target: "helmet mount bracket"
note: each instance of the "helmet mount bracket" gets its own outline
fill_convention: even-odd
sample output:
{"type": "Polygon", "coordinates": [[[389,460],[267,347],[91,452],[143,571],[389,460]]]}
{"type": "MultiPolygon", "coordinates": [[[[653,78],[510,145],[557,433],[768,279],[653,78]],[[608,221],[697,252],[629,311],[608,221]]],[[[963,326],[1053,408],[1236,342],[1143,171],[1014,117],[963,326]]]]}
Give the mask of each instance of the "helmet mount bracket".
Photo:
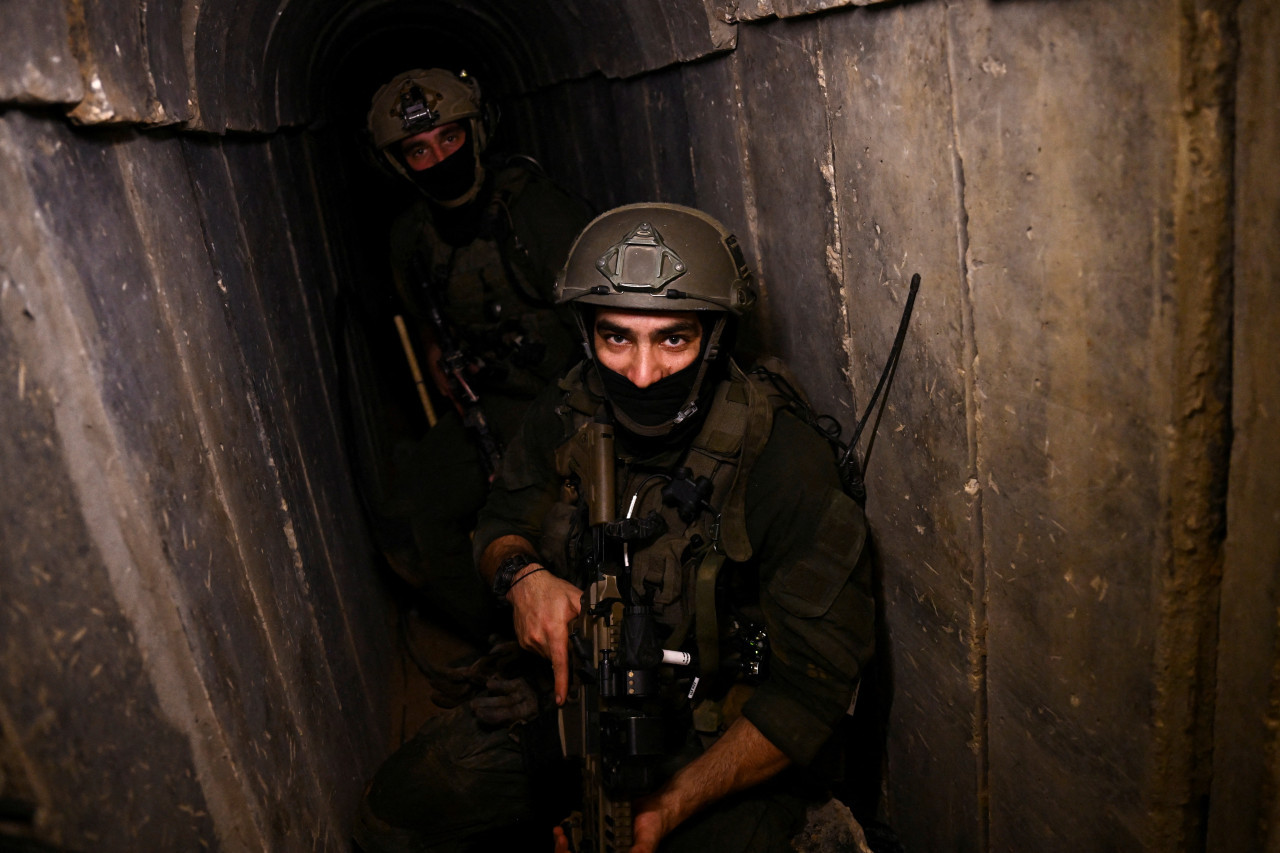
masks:
{"type": "Polygon", "coordinates": [[[436,92],[432,103],[428,101],[422,90],[418,85],[410,83],[401,92],[397,112],[402,122],[402,129],[407,132],[432,129],[437,122],[440,115],[432,109],[433,103],[439,103],[441,96],[436,92]]]}
{"type": "Polygon", "coordinates": [[[621,240],[609,248],[596,262],[596,267],[610,282],[616,291],[639,291],[657,294],[687,271],[687,266],[675,251],[668,247],[655,227],[650,222],[642,222],[621,240]]]}

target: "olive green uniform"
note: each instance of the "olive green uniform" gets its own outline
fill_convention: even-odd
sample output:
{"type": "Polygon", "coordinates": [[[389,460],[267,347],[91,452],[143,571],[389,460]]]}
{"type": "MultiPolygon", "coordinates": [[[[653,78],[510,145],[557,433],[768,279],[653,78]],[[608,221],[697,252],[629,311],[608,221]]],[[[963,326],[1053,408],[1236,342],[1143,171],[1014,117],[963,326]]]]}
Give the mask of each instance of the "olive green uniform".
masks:
{"type": "MultiPolygon", "coordinates": [[[[772,654],[768,672],[741,710],[793,763],[808,765],[850,706],[855,683],[872,650],[874,614],[865,521],[859,506],[843,494],[829,444],[784,409],[773,418],[762,447],[754,457],[741,481],[709,499],[720,512],[720,547],[745,558],[740,562],[730,559],[720,571],[718,613],[730,608],[764,622],[772,654]],[[750,549],[732,543],[735,496],[741,493],[741,521],[750,549]]],[[[560,386],[560,394],[547,393],[531,408],[478,522],[475,539],[476,554],[501,535],[518,534],[537,544],[543,558],[570,581],[580,584],[554,552],[561,546],[546,541],[551,515],[563,512],[562,477],[556,469],[556,451],[574,434],[574,408],[585,410],[601,404],[600,396],[582,383],[580,366],[560,386]]],[[[689,619],[696,582],[684,557],[683,528],[672,513],[669,532],[646,550],[661,552],[645,566],[643,550],[634,556],[633,590],[654,590],[659,621],[692,644],[696,628],[679,629],[689,619]],[[675,597],[668,591],[673,584],[682,587],[675,597]]],[[[626,502],[654,472],[691,464],[690,455],[678,450],[647,458],[629,456],[619,435],[619,502],[626,502]]],[[[732,448],[735,439],[714,416],[731,402],[718,397],[695,445],[719,441],[732,448]]],[[[658,503],[658,488],[646,489],[633,517],[643,517],[647,497],[658,503]]]]}
{"type": "MultiPolygon", "coordinates": [[[[491,171],[478,199],[464,208],[444,211],[424,200],[396,220],[391,236],[391,260],[402,309],[417,341],[418,357],[427,372],[425,341],[434,339],[425,287],[432,286],[453,334],[469,354],[479,357],[485,366],[469,378],[490,427],[500,444],[512,438],[530,401],[579,354],[571,318],[550,303],[554,276],[589,213],[584,204],[532,169],[517,165],[491,171]]],[[[402,521],[400,528],[387,524],[383,545],[397,571],[421,589],[439,614],[477,639],[484,637],[492,612],[491,598],[478,579],[471,558],[470,531],[488,488],[481,455],[450,402],[436,398],[440,422],[419,441],[402,442],[395,451],[393,494],[384,511],[402,521]]]]}
{"type": "MultiPolygon", "coordinates": [[[[690,736],[693,756],[731,721],[731,696],[750,693],[739,711],[796,765],[770,782],[721,801],[678,828],[663,843],[663,850],[775,850],[802,826],[808,773],[851,705],[855,684],[872,651],[874,618],[865,522],[860,508],[842,493],[829,444],[787,411],[760,410],[760,391],[736,369],[721,386],[697,437],[675,450],[644,458],[633,455],[619,435],[619,503],[638,493],[636,518],[661,502],[645,482],[678,464],[698,466],[697,453],[715,459],[713,513],[704,512],[692,525],[674,524],[662,538],[634,554],[633,588],[652,594],[665,645],[699,646],[697,621],[708,614],[696,606],[697,569],[711,536],[731,555],[719,572],[716,608],[722,629],[738,619],[757,619],[766,627],[772,655],[764,677],[747,692],[734,687],[743,680],[703,672],[708,685],[687,709],[702,737],[690,736]],[[742,406],[746,417],[722,417],[735,404],[742,406]],[[764,427],[753,447],[750,433],[764,427]]],[[[575,488],[566,488],[566,451],[588,414],[602,405],[599,393],[576,367],[563,382],[539,396],[510,447],[475,531],[476,554],[501,535],[517,534],[535,543],[552,569],[579,584],[560,555],[570,552],[583,527],[572,520],[575,488]]],[[[441,812],[439,784],[473,784],[474,749],[447,756],[449,739],[434,731],[414,739],[398,755],[399,774],[376,777],[363,807],[357,837],[372,850],[467,850],[448,837],[467,825],[478,825],[481,805],[492,812],[495,798],[506,798],[506,814],[530,821],[532,799],[507,785],[495,785],[470,808],[455,803],[441,812]],[[403,782],[427,752],[445,764],[463,755],[463,765],[448,783],[428,783],[424,773],[407,801],[403,782]]],[[[536,724],[499,741],[507,756],[507,771],[520,769],[515,737],[538,740],[536,724]]],[[[534,817],[534,838],[564,814],[534,817]]],[[[476,727],[474,720],[460,712],[452,725],[476,727]]]]}

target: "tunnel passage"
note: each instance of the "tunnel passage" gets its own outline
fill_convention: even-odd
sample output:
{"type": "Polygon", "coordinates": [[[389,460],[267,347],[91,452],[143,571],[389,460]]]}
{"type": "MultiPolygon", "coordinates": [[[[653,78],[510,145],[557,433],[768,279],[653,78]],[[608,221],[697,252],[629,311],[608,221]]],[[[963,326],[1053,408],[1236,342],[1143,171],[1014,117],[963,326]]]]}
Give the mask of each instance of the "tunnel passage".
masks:
{"type": "Polygon", "coordinates": [[[828,0],[393,2],[66,2],[0,5],[0,473],[0,839],[34,839],[62,849],[345,849],[352,803],[386,747],[387,611],[350,466],[350,312],[385,276],[383,225],[404,196],[372,163],[358,128],[370,89],[406,64],[468,68],[504,110],[495,144],[528,153],[598,208],[640,199],[693,203],[731,224],[754,261],[764,295],[760,339],[803,370],[814,404],[848,424],[885,358],[911,271],[925,282],[871,470],[869,514],[882,562],[886,662],[893,675],[884,809],[910,850],[1274,849],[1275,762],[1277,495],[1276,269],[1278,20],[1263,0],[851,3],[828,0]]]}

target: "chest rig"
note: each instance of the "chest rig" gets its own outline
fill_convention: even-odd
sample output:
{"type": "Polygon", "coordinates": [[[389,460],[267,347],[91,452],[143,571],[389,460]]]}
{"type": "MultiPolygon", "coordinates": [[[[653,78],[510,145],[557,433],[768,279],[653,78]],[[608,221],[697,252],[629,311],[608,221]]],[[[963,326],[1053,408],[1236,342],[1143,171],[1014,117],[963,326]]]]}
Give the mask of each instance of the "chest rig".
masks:
{"type": "MultiPolygon", "coordinates": [[[[729,375],[716,389],[710,411],[695,438],[686,448],[643,460],[619,453],[613,464],[615,502],[604,534],[622,542],[632,601],[650,604],[655,620],[671,632],[666,645],[678,648],[697,616],[698,642],[704,671],[714,667],[716,652],[715,586],[718,573],[725,560],[743,564],[753,556],[745,519],[746,475],[768,440],[775,410],[782,404],[766,384],[749,377],[731,363],[729,375]]],[[[559,411],[571,436],[556,451],[556,469],[563,483],[560,503],[548,514],[539,551],[562,575],[579,582],[580,558],[589,543],[588,507],[593,498],[590,471],[599,444],[592,438],[603,414],[604,398],[593,372],[579,364],[559,383],[564,395],[559,411]]]]}
{"type": "MultiPolygon", "coordinates": [[[[508,368],[540,370],[550,341],[563,335],[563,325],[547,295],[551,280],[548,273],[537,271],[524,238],[517,231],[511,210],[531,177],[524,168],[505,168],[493,175],[494,182],[465,238],[455,236],[452,243],[445,229],[433,220],[425,206],[414,221],[413,251],[441,310],[468,352],[494,368],[475,378],[478,385],[491,390],[529,398],[543,388],[543,381],[530,385],[508,368]]],[[[401,284],[403,296],[420,318],[428,316],[419,294],[401,284]]]]}
{"type": "Polygon", "coordinates": [[[516,317],[532,308],[545,308],[550,304],[531,279],[527,248],[514,226],[510,208],[528,181],[528,173],[522,169],[504,169],[497,173],[483,210],[479,212],[473,237],[461,245],[452,245],[428,215],[419,221],[419,251],[429,256],[433,280],[446,283],[444,296],[451,320],[463,328],[482,328],[508,317],[516,317]]]}

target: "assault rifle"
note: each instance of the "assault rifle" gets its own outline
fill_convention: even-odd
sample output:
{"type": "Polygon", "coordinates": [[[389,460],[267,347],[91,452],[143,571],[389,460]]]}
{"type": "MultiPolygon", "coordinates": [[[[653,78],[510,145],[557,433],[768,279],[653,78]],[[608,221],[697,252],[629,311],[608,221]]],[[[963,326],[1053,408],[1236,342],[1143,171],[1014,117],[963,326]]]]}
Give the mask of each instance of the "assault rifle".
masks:
{"type": "Polygon", "coordinates": [[[479,450],[481,464],[488,478],[492,479],[499,467],[502,451],[500,443],[490,427],[479,397],[471,385],[470,379],[485,366],[483,360],[467,353],[444,313],[441,302],[442,293],[447,283],[442,276],[431,275],[427,261],[419,256],[412,261],[412,273],[424,296],[428,319],[441,353],[439,366],[445,377],[449,395],[458,408],[465,428],[479,450]]]}
{"type": "Polygon", "coordinates": [[[689,654],[663,650],[656,640],[649,604],[633,601],[627,551],[628,542],[650,539],[666,528],[656,514],[641,520],[617,520],[613,425],[595,421],[573,439],[587,443],[591,461],[589,475],[582,484],[591,527],[593,545],[584,560],[585,589],[580,613],[571,634],[573,664],[568,695],[558,714],[563,755],[582,762],[583,806],[563,823],[572,849],[581,853],[623,853],[633,844],[632,799],[655,790],[661,782],[659,762],[669,751],[666,722],[658,700],[658,666],[690,664],[689,654]]]}

